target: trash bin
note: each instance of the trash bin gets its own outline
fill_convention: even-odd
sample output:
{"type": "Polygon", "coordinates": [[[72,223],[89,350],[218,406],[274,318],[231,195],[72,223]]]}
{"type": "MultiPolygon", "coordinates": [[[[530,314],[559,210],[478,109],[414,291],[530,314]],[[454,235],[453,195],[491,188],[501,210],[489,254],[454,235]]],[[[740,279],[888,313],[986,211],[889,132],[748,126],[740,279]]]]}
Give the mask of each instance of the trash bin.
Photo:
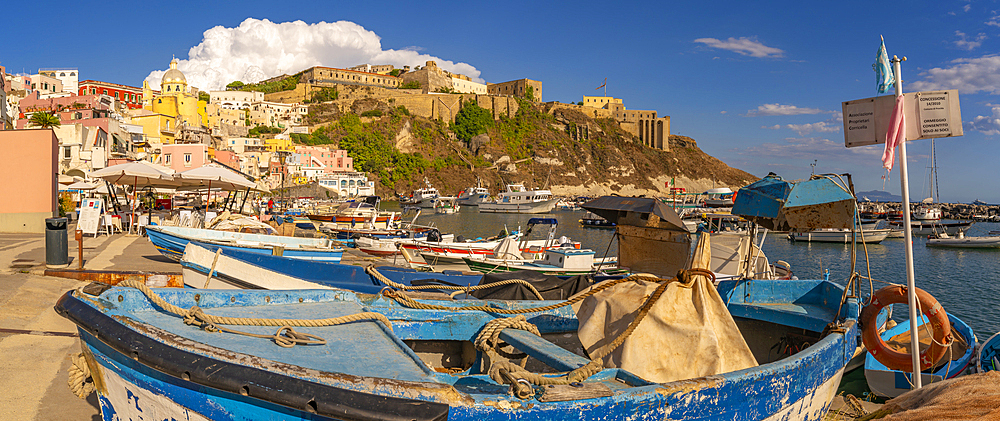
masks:
{"type": "Polygon", "coordinates": [[[66,265],[69,263],[68,254],[68,238],[67,233],[68,219],[64,217],[58,218],[46,218],[46,236],[45,240],[46,256],[46,264],[51,265],[66,265]]]}

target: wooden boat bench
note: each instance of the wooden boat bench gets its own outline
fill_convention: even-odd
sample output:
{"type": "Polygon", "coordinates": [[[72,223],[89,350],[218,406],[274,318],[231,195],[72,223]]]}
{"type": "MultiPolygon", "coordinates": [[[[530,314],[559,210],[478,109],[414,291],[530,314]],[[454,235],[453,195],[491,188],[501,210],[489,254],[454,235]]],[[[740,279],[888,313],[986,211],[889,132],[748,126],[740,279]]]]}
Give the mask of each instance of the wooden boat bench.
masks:
{"type": "Polygon", "coordinates": [[[508,344],[558,371],[570,371],[588,364],[590,360],[558,346],[545,339],[525,330],[513,329],[504,329],[499,337],[508,344]]]}
{"type": "Polygon", "coordinates": [[[731,316],[736,317],[765,321],[787,326],[799,328],[815,332],[822,332],[836,313],[827,308],[812,304],[804,303],[789,303],[762,305],[758,303],[730,303],[728,306],[731,316]]]}

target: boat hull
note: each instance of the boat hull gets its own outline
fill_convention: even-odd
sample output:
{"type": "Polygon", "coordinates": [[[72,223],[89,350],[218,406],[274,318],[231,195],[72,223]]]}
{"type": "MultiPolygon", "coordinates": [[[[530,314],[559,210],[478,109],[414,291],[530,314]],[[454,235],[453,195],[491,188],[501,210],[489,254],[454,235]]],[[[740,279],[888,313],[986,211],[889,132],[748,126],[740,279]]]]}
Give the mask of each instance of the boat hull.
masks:
{"type": "MultiPolygon", "coordinates": [[[[195,338],[220,338],[227,344],[226,334],[210,333],[169,321],[170,328],[153,325],[159,314],[136,290],[114,287],[98,297],[79,298],[83,292],[69,292],[56,303],[56,311],[78,325],[86,356],[95,381],[104,419],[199,419],[222,420],[249,419],[449,419],[482,421],[524,419],[576,420],[584,419],[819,420],[825,415],[858,339],[855,319],[844,320],[840,327],[794,355],[750,369],[661,384],[647,383],[620,369],[605,369],[587,381],[617,385],[610,395],[581,400],[560,401],[516,400],[483,375],[467,376],[473,385],[456,383],[455,376],[427,371],[425,375],[438,381],[394,380],[306,369],[295,364],[273,360],[289,353],[308,353],[321,348],[299,347],[282,351],[267,341],[259,348],[278,357],[250,355],[195,338]]],[[[204,290],[197,293],[207,312],[218,313],[244,306],[282,313],[303,300],[311,310],[332,300],[347,300],[355,295],[344,291],[249,291],[233,292],[204,290]]],[[[427,313],[424,317],[406,318],[409,310],[385,308],[386,304],[366,300],[369,311],[391,311],[394,331],[380,330],[388,338],[419,334],[428,317],[440,319],[434,323],[450,323],[450,334],[473,335],[483,322],[496,316],[480,314],[427,313]]],[[[755,285],[730,285],[719,289],[732,305],[746,305],[750,311],[740,312],[734,307],[734,317],[775,310],[741,302],[741,294],[755,285]]],[[[194,306],[194,291],[161,291],[165,299],[178,305],[194,306]]],[[[359,347],[320,359],[325,362],[343,353],[365,355],[359,347]]],[[[779,280],[766,286],[776,293],[787,288],[779,280]]],[[[399,342],[404,358],[420,359],[399,342]]],[[[317,332],[333,340],[333,327],[317,332]]],[[[552,319],[569,316],[569,311],[551,313],[552,319]]],[[[803,285],[806,291],[816,291],[817,284],[803,285]]],[[[845,305],[856,312],[857,304],[851,301],[845,305]]]]}
{"type": "Polygon", "coordinates": [[[943,238],[929,238],[926,244],[927,247],[943,247],[966,248],[1000,248],[1000,236],[994,236],[990,237],[965,237],[943,238]]]}
{"type": "MultiPolygon", "coordinates": [[[[842,243],[847,244],[855,242],[855,236],[849,231],[821,231],[799,232],[795,232],[789,233],[789,239],[796,241],[819,242],[842,243]]],[[[857,236],[857,242],[862,242],[870,244],[875,244],[879,243],[889,236],[892,230],[888,229],[863,230],[863,237],[860,232],[857,236]]]]}
{"type": "MultiPolygon", "coordinates": [[[[225,243],[208,239],[196,239],[175,234],[165,230],[148,227],[147,231],[149,239],[156,249],[166,257],[179,262],[188,243],[192,241],[199,241],[212,244],[229,251],[240,250],[252,253],[266,255],[277,255],[297,259],[331,262],[340,262],[343,254],[343,248],[298,248],[296,244],[278,245],[258,245],[225,243]]],[[[247,237],[248,241],[257,240],[261,237],[278,237],[276,236],[258,236],[256,237],[247,237]]]]}
{"type": "Polygon", "coordinates": [[[512,213],[535,214],[550,213],[554,208],[559,199],[551,199],[549,200],[536,202],[515,204],[513,203],[506,203],[486,202],[479,205],[480,212],[493,213],[512,213]]]}

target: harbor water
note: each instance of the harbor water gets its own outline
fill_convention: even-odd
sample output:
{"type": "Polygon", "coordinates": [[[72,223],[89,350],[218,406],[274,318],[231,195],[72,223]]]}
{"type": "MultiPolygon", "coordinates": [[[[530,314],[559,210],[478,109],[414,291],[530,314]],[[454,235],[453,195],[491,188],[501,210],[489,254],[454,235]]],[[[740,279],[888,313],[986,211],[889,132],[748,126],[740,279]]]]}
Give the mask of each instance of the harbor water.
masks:
{"type": "MultiPolygon", "coordinates": [[[[932,294],[947,311],[959,317],[973,328],[980,340],[984,340],[1000,330],[1000,305],[994,304],[994,297],[1000,297],[1000,249],[928,248],[925,237],[914,237],[913,251],[916,286],[932,294]]],[[[463,207],[459,213],[447,215],[433,214],[431,209],[425,209],[418,220],[418,224],[436,226],[444,233],[453,233],[467,238],[486,237],[495,235],[506,227],[510,231],[526,228],[528,220],[533,217],[556,218],[559,223],[555,236],[565,236],[581,243],[583,247],[593,249],[598,257],[617,255],[617,244],[614,240],[614,229],[584,228],[577,222],[587,213],[583,211],[554,211],[548,214],[536,215],[480,213],[476,207],[463,207]]],[[[846,244],[794,242],[787,240],[784,234],[769,234],[762,247],[771,262],[782,260],[789,263],[795,275],[802,279],[817,279],[828,269],[831,281],[844,284],[850,276],[851,264],[851,247],[846,244]]],[[[885,282],[906,284],[904,240],[900,238],[889,238],[880,243],[867,245],[867,257],[875,290],[885,286],[885,282]]],[[[1000,230],[999,223],[975,223],[967,235],[985,235],[992,230],[1000,230]]],[[[863,276],[868,276],[864,248],[858,246],[856,271],[863,276]]],[[[893,309],[896,320],[908,313],[905,306],[898,305],[893,309]]],[[[535,229],[530,238],[543,238],[544,233],[535,229]]],[[[862,286],[864,296],[868,295],[869,285],[865,280],[862,286]]],[[[398,210],[391,201],[386,208],[398,210]]]]}

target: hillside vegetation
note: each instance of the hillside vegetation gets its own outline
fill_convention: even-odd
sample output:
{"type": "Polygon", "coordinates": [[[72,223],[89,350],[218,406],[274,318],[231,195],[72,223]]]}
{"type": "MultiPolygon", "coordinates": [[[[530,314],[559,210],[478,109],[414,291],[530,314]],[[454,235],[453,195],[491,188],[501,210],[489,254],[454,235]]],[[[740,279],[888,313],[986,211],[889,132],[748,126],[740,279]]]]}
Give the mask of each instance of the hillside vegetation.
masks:
{"type": "Polygon", "coordinates": [[[665,195],[670,181],[691,191],[701,191],[717,186],[741,187],[757,178],[750,174],[731,167],[701,151],[693,139],[680,136],[669,136],[670,151],[663,151],[643,146],[610,119],[592,119],[578,111],[562,108],[553,110],[550,106],[521,100],[516,117],[494,120],[489,111],[470,103],[463,104],[452,124],[412,115],[408,110],[373,99],[356,100],[348,111],[332,103],[311,104],[305,121],[312,126],[311,134],[292,134],[294,142],[310,145],[324,145],[347,150],[357,170],[369,172],[376,182],[378,194],[408,193],[429,181],[444,194],[453,195],[479,180],[495,194],[506,183],[522,182],[529,187],[549,187],[556,195],[665,195]],[[582,127],[586,128],[586,136],[573,136],[582,127]]]}

